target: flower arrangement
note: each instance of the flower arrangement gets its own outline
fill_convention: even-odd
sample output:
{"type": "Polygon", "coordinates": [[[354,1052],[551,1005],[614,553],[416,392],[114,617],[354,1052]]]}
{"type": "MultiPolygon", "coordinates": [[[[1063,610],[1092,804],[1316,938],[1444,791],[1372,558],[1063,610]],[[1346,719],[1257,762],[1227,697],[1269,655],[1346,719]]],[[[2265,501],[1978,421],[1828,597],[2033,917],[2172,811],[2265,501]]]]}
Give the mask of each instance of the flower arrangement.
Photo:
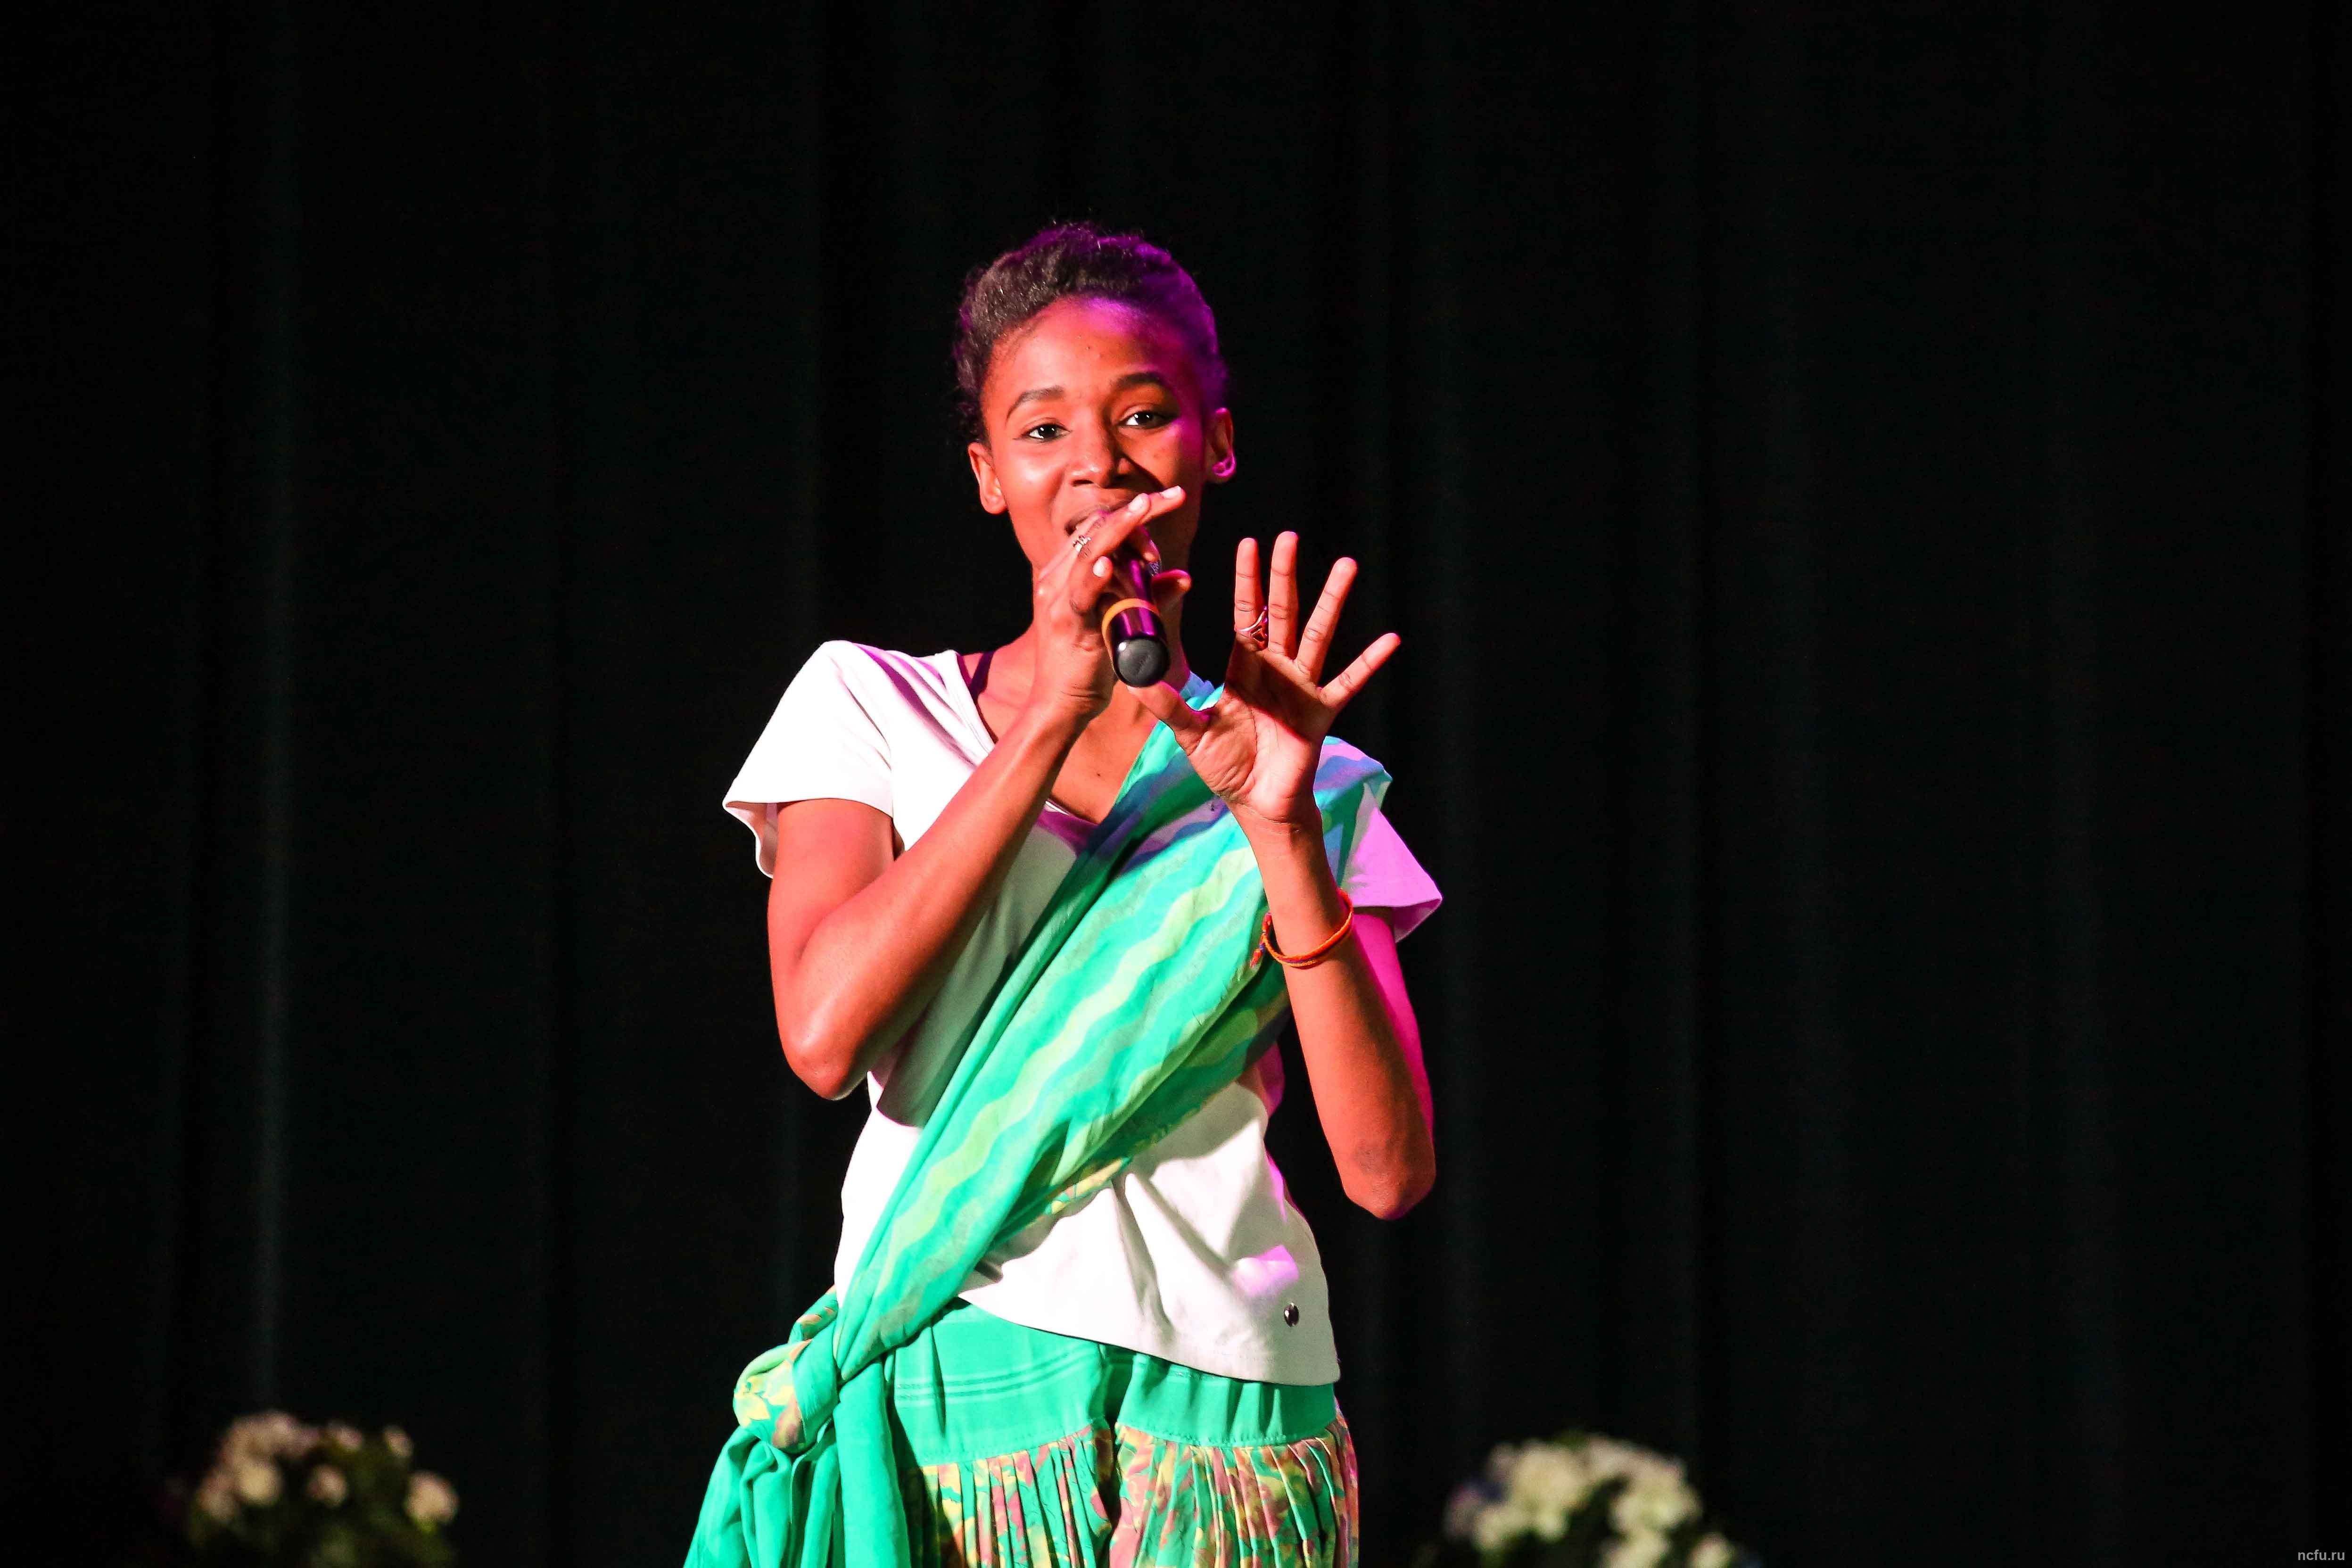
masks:
{"type": "Polygon", "coordinates": [[[225,1432],[215,1463],[189,1498],[184,1519],[184,1540],[200,1563],[267,1565],[270,1568],[452,1568],[457,1555],[444,1531],[457,1510],[457,1495],[443,1477],[413,1467],[413,1444],[404,1430],[393,1426],[372,1436],[342,1422],[310,1427],[280,1411],[241,1417],[225,1432]]]}
{"type": "Polygon", "coordinates": [[[1679,1462],[1628,1443],[1596,1435],[1571,1433],[1557,1440],[1497,1447],[1484,1475],[1457,1488],[1446,1509],[1443,1540],[1423,1552],[1423,1568],[1752,1568],[1754,1560],[1712,1527],[1679,1462]]]}

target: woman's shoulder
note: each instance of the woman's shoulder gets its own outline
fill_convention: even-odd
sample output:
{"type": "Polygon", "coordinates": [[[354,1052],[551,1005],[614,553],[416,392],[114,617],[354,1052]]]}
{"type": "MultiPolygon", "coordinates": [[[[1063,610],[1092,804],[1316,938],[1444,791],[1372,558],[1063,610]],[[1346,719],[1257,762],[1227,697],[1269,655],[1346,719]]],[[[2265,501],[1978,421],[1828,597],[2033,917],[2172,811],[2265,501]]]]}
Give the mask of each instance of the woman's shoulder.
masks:
{"type": "Polygon", "coordinates": [[[905,702],[929,709],[954,699],[963,681],[959,654],[952,649],[921,656],[840,638],[821,643],[810,655],[793,682],[793,687],[838,687],[857,697],[862,704],[905,702]]]}
{"type": "Polygon", "coordinates": [[[901,787],[909,773],[919,778],[948,772],[940,761],[962,748],[970,703],[953,652],[918,656],[845,640],[833,640],[818,645],[792,679],[726,795],[729,807],[750,823],[756,814],[736,808],[824,796],[857,801],[896,816],[901,787]]]}
{"type": "Polygon", "coordinates": [[[804,663],[803,670],[816,669],[838,671],[853,675],[870,669],[912,674],[958,670],[960,655],[951,649],[922,655],[843,639],[830,639],[816,646],[804,663]]]}

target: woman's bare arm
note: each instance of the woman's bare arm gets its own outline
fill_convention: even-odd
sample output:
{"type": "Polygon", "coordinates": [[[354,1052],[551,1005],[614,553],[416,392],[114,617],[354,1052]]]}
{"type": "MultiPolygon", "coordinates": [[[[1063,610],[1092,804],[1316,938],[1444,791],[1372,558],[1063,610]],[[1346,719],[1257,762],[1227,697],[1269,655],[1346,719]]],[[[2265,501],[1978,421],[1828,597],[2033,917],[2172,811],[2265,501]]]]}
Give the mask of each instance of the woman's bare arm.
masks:
{"type": "MultiPolygon", "coordinates": [[[[1330,640],[1357,570],[1351,559],[1335,562],[1315,610],[1301,625],[1296,584],[1297,536],[1286,531],[1276,540],[1262,600],[1257,542],[1244,538],[1236,548],[1234,648],[1223,695],[1212,710],[1195,713],[1171,687],[1142,692],[1146,706],[1171,729],[1202,778],[1228,804],[1252,847],[1264,879],[1277,942],[1293,952],[1316,947],[1338,929],[1345,912],[1323,847],[1321,810],[1312,789],[1323,740],[1339,713],[1400,645],[1394,634],[1382,635],[1328,684],[1320,679],[1330,640]]],[[[1414,1020],[1387,921],[1367,911],[1349,938],[1319,963],[1286,971],[1290,1001],[1324,1130],[1345,1189],[1355,1203],[1383,1218],[1400,1215],[1418,1203],[1433,1184],[1435,1164],[1429,1092],[1414,1020]]]]}
{"type": "Polygon", "coordinates": [[[805,1084],[829,1100],[847,1094],[928,1005],[1012,864],[1084,721],[1056,723],[1033,710],[1002,739],[931,826],[904,854],[893,858],[891,819],[869,805],[838,799],[788,804],[776,814],[775,876],[767,909],[769,945],[778,1030],[788,1063],[805,1084]]]}
{"type": "Polygon", "coordinates": [[[767,927],[779,1036],[789,1064],[805,1084],[828,1099],[847,1094],[928,1005],[1008,870],[1078,736],[1108,702],[1112,676],[1093,613],[1112,553],[1152,516],[1176,503],[1163,493],[1097,520],[1084,548],[1056,557],[1035,580],[1031,632],[1034,672],[1024,708],[932,825],[895,859],[891,822],[870,805],[842,800],[797,801],[778,810],[767,927]]]}
{"type": "MultiPolygon", "coordinates": [[[[1349,938],[1318,963],[1286,971],[1294,1018],[1321,1127],[1349,1198],[1380,1218],[1397,1218],[1419,1203],[1434,1183],[1433,1115],[1417,1026],[1398,960],[1393,929],[1380,912],[1359,910],[1349,938]]],[[[1295,952],[1318,944],[1338,928],[1345,914],[1319,837],[1252,835],[1265,883],[1277,946],[1295,952]]]]}

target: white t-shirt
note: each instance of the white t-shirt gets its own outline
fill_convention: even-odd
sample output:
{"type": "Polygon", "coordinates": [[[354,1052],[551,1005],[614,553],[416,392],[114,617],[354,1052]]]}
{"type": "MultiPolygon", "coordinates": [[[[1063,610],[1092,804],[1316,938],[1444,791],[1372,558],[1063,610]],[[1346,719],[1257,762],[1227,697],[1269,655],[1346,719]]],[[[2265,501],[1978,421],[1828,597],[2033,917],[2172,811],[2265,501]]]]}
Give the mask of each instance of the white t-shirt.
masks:
{"type": "MultiPolygon", "coordinates": [[[[989,1254],[967,1282],[961,1297],[1012,1322],[1140,1351],[1181,1364],[1235,1378],[1304,1385],[1335,1382],[1339,1372],[1318,1250],[1265,1151],[1266,1107],[1255,1091],[1229,1085],[1087,1203],[1025,1229],[989,1254]]],[[[889,816],[907,846],[925,833],[993,745],[953,651],[921,658],[835,641],[820,647],[791,685],[726,795],[726,806],[757,833],[760,868],[773,876],[777,805],[813,797],[856,800],[889,816]]],[[[952,1068],[950,1052],[1061,882],[1094,825],[1048,803],[931,1005],[870,1076],[871,1112],[845,1176],[835,1285],[845,1285],[952,1068]]],[[[1439,906],[1440,892],[1383,816],[1368,805],[1343,885],[1359,907],[1386,910],[1401,937],[1439,906]]]]}

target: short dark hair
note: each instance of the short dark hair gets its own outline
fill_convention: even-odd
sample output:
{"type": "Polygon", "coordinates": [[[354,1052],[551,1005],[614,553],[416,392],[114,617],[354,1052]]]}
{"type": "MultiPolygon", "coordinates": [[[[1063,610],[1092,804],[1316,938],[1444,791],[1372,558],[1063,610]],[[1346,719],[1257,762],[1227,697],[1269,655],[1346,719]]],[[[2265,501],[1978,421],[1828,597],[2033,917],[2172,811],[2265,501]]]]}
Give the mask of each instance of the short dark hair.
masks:
{"type": "Polygon", "coordinates": [[[1212,408],[1222,404],[1227,381],[1214,317],[1193,279],[1167,251],[1133,234],[1106,234],[1089,222],[1052,225],[968,277],[960,305],[953,359],[958,390],[958,411],[969,439],[986,438],[981,395],[995,347],[1052,305],[1065,299],[1094,297],[1150,311],[1179,333],[1193,357],[1202,392],[1212,408]]]}

